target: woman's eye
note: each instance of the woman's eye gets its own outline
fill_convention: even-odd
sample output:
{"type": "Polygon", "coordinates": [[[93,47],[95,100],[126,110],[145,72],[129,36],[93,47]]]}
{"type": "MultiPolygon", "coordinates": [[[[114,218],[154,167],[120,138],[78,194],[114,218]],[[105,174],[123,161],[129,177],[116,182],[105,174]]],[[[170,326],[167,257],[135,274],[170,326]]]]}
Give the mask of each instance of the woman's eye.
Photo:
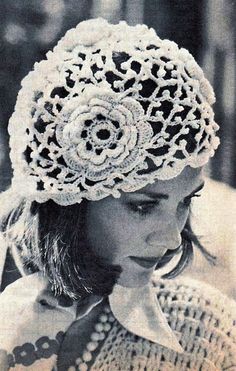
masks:
{"type": "Polygon", "coordinates": [[[184,205],[188,207],[190,206],[193,198],[196,197],[201,197],[201,194],[192,194],[194,195],[185,198],[183,202],[184,205]]]}
{"type": "Polygon", "coordinates": [[[153,202],[148,202],[130,203],[128,205],[129,209],[133,212],[138,213],[138,214],[143,216],[149,214],[153,213],[152,212],[158,204],[158,202],[155,202],[151,201],[153,202]]]}

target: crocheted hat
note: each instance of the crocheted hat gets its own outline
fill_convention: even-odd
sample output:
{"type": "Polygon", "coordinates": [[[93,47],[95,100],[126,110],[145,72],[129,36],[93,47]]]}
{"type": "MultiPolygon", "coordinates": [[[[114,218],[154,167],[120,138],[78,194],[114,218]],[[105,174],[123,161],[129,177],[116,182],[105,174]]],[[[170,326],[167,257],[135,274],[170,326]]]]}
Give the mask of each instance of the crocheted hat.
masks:
{"type": "Polygon", "coordinates": [[[50,199],[62,205],[78,203],[84,198],[91,200],[98,200],[110,195],[118,197],[121,191],[132,192],[143,187],[157,179],[170,179],[178,175],[186,166],[197,167],[203,166],[213,154],[219,143],[216,133],[218,129],[211,106],[214,102],[214,93],[209,83],[205,78],[201,69],[187,50],[178,47],[174,42],[160,39],[153,30],[144,25],[130,26],[123,22],[113,25],[102,19],[94,19],[80,23],[76,28],[69,30],[59,42],[52,52],[48,52],[47,59],[35,64],[34,69],[24,79],[9,126],[11,155],[14,172],[12,187],[23,196],[42,203],[50,199]]]}

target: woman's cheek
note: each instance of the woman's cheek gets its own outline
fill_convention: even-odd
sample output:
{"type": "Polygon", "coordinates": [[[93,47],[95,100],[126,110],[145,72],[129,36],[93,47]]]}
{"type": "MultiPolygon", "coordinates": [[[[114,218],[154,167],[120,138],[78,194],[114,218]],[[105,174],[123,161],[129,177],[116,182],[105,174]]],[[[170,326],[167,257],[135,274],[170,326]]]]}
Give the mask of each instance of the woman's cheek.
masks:
{"type": "Polygon", "coordinates": [[[129,256],[130,256],[140,255],[144,244],[141,238],[137,232],[134,234],[133,230],[131,229],[127,226],[129,228],[124,229],[124,228],[116,230],[115,233],[111,233],[110,237],[109,239],[111,243],[109,244],[111,245],[110,250],[112,262],[116,264],[120,263],[129,256]]]}
{"type": "Polygon", "coordinates": [[[178,207],[177,212],[177,220],[178,226],[180,231],[182,231],[187,221],[189,214],[189,207],[185,207],[181,206],[183,207],[178,207]]]}

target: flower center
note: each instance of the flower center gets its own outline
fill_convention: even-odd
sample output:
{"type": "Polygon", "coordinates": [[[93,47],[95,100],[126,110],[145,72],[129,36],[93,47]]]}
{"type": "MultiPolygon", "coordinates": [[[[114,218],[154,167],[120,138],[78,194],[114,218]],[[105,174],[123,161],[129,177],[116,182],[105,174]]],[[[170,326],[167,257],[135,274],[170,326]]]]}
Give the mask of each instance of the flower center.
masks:
{"type": "Polygon", "coordinates": [[[97,132],[97,137],[101,140],[107,140],[110,136],[110,131],[106,129],[102,129],[97,132]]]}

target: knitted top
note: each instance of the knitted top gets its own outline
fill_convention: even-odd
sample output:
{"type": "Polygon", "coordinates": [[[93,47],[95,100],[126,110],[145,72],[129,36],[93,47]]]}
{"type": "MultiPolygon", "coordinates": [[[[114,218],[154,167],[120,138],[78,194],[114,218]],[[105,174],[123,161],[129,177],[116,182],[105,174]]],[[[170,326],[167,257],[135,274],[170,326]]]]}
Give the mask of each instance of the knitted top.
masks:
{"type": "MultiPolygon", "coordinates": [[[[8,356],[12,370],[67,370],[93,370],[118,370],[122,371],[135,370],[145,371],[158,370],[162,371],[177,370],[206,371],[236,370],[236,304],[217,290],[206,284],[185,277],[180,279],[170,280],[160,280],[154,277],[153,284],[161,307],[168,320],[170,326],[174,332],[184,350],[183,355],[128,332],[114,317],[110,311],[106,308],[107,323],[103,332],[105,334],[99,342],[99,352],[92,354],[91,360],[87,357],[88,362],[81,367],[76,366],[76,360],[70,359],[68,365],[61,367],[59,361],[57,369],[57,358],[60,359],[60,348],[63,343],[63,337],[65,333],[59,332],[54,340],[42,336],[33,345],[28,342],[15,348],[8,356]]],[[[103,322],[106,322],[106,317],[103,315],[103,322]]],[[[40,316],[40,309],[37,314],[40,316]]]]}

